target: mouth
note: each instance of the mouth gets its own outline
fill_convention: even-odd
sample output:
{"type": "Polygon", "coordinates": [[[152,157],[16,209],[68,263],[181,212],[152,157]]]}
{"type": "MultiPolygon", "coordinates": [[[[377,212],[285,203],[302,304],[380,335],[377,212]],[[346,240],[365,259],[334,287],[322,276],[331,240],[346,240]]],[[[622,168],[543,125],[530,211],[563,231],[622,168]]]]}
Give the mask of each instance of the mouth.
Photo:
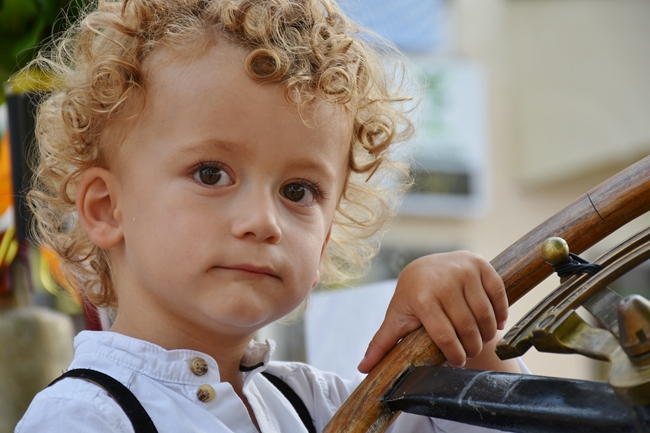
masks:
{"type": "Polygon", "coordinates": [[[271,277],[279,279],[280,278],[274,270],[268,267],[251,265],[249,264],[236,264],[238,265],[225,266],[221,266],[218,268],[229,270],[256,277],[264,278],[265,277],[271,277]]]}

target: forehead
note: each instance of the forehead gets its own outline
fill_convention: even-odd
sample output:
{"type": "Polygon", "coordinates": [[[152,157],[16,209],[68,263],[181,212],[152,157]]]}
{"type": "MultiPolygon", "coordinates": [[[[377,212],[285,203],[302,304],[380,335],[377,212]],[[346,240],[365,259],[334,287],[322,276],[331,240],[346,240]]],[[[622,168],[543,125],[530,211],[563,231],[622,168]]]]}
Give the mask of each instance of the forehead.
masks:
{"type": "Polygon", "coordinates": [[[199,52],[185,54],[166,47],[155,50],[144,65],[144,86],[146,98],[143,110],[132,123],[130,136],[137,136],[148,131],[161,136],[177,136],[179,147],[191,140],[181,138],[181,130],[195,141],[217,140],[225,143],[266,145],[269,149],[278,142],[291,143],[306,150],[315,159],[341,159],[346,170],[352,126],[352,119],[344,107],[317,99],[299,112],[295,104],[285,99],[285,86],[281,83],[260,83],[250,78],[245,69],[246,51],[223,40],[219,40],[199,52]]]}

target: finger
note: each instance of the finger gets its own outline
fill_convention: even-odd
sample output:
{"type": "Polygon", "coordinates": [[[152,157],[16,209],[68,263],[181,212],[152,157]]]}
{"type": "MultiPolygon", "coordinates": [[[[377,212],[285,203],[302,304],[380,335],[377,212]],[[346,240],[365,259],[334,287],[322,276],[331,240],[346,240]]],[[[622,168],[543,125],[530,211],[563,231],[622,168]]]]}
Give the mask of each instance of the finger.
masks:
{"type": "Polygon", "coordinates": [[[497,327],[500,331],[504,329],[508,316],[508,311],[509,305],[506,292],[505,287],[501,278],[492,266],[488,263],[486,263],[486,269],[481,273],[481,277],[484,289],[491,303],[497,323],[497,327]]]}
{"type": "Polygon", "coordinates": [[[385,318],[382,324],[370,342],[363,359],[358,366],[358,370],[362,373],[367,373],[371,371],[397,343],[403,337],[420,326],[421,322],[415,316],[401,316],[389,307],[385,318]]]}
{"type": "Polygon", "coordinates": [[[492,304],[483,287],[479,280],[469,283],[465,289],[465,300],[477,324],[481,337],[483,343],[491,341],[496,334],[497,328],[497,323],[496,318],[492,304]]]}
{"type": "MultiPolygon", "coordinates": [[[[444,354],[451,365],[462,366],[468,358],[475,357],[481,352],[483,345],[480,329],[472,311],[468,305],[465,296],[464,289],[454,290],[443,291],[443,297],[437,302],[429,302],[421,305],[416,314],[421,318],[428,333],[444,354]]],[[[466,284],[475,286],[474,291],[482,292],[485,297],[485,302],[491,309],[491,304],[484,293],[479,275],[474,278],[469,278],[466,284]]]]}
{"type": "Polygon", "coordinates": [[[431,306],[431,316],[424,321],[424,326],[427,332],[432,339],[445,356],[449,365],[460,367],[464,366],[467,356],[464,348],[457,334],[454,326],[443,310],[437,303],[431,306]]]}
{"type": "Polygon", "coordinates": [[[479,355],[482,350],[483,342],[479,327],[473,314],[466,302],[463,299],[453,305],[453,310],[447,311],[447,316],[451,323],[467,357],[472,358],[479,355]]]}

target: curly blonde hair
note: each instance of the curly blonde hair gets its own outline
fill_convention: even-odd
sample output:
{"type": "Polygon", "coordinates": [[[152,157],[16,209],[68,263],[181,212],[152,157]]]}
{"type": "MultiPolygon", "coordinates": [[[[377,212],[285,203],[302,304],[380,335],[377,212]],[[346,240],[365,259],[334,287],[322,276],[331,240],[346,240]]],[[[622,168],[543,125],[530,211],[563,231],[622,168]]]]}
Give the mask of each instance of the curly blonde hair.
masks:
{"type": "Polygon", "coordinates": [[[378,248],[378,233],[392,215],[407,183],[407,165],[388,154],[395,144],[411,136],[412,127],[400,88],[401,80],[382,65],[386,55],[397,51],[361,29],[342,13],[332,0],[134,0],[114,1],[100,0],[31,64],[55,78],[55,88],[40,105],[37,117],[38,162],[29,203],[35,215],[35,238],[50,247],[61,257],[61,265],[68,281],[96,305],[117,308],[118,300],[113,285],[111,265],[108,253],[95,245],[87,238],[76,217],[75,192],[80,175],[91,167],[106,166],[107,154],[112,151],[102,138],[107,128],[129,116],[126,106],[135,99],[146,103],[143,88],[143,62],[159,46],[177,49],[200,45],[218,35],[247,50],[246,68],[249,75],[260,82],[279,82],[285,85],[285,97],[301,110],[317,98],[344,106],[354,119],[350,148],[348,182],[335,214],[331,235],[321,270],[322,281],[330,284],[359,276],[378,248]]]}

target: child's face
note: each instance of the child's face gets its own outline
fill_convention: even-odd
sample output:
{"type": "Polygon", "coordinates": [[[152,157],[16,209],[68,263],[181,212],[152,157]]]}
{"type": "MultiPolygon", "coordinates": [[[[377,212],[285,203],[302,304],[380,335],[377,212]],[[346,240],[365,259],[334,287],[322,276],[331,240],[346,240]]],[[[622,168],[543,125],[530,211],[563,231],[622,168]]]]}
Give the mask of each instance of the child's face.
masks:
{"type": "Polygon", "coordinates": [[[351,125],[343,109],[320,102],[304,113],[310,125],[303,123],[295,107],[285,100],[282,85],[256,83],[244,71],[244,53],[222,42],[215,47],[200,56],[163,63],[164,52],[157,52],[150,61],[147,78],[145,109],[130,128],[111,168],[117,178],[117,210],[123,233],[123,241],[111,251],[119,302],[117,320],[135,320],[161,332],[171,328],[194,333],[224,333],[230,335],[249,335],[264,325],[283,316],[300,304],[318,280],[318,270],[334,215],[346,178],[351,125]]]}

